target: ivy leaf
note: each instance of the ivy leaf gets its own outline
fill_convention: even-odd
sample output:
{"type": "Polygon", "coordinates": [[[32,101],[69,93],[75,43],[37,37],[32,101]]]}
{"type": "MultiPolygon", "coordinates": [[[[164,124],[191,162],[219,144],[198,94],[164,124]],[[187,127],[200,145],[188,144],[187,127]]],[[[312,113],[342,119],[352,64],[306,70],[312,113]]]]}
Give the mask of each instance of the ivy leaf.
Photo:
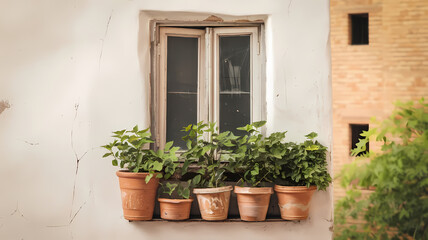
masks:
{"type": "Polygon", "coordinates": [[[126,130],[127,129],[123,129],[123,130],[112,132],[116,135],[120,135],[119,136],[123,135],[126,130]]]}
{"type": "Polygon", "coordinates": [[[256,128],[259,128],[265,125],[266,123],[266,121],[260,121],[256,122],[253,122],[253,126],[256,128]]]}
{"type": "Polygon", "coordinates": [[[196,185],[200,183],[201,179],[201,174],[200,176],[199,174],[195,176],[192,181],[193,185],[196,185]]]}
{"type": "Polygon", "coordinates": [[[162,162],[158,162],[156,161],[151,164],[153,170],[156,171],[161,171],[163,167],[163,163],[162,162]]]}
{"type": "Polygon", "coordinates": [[[132,131],[133,132],[138,132],[138,125],[135,125],[132,131]]]}
{"type": "Polygon", "coordinates": [[[166,143],[164,149],[165,152],[168,152],[173,144],[173,141],[170,141],[166,143]]]}
{"type": "Polygon", "coordinates": [[[320,149],[321,148],[317,145],[311,145],[309,146],[308,146],[304,149],[310,151],[315,151],[320,149]]]}
{"type": "Polygon", "coordinates": [[[182,194],[181,194],[183,198],[188,199],[189,199],[190,195],[190,190],[188,188],[184,188],[186,189],[183,189],[182,194]]]}
{"type": "Polygon", "coordinates": [[[146,185],[148,183],[153,176],[153,174],[148,174],[145,179],[146,185]]]}
{"type": "Polygon", "coordinates": [[[254,176],[258,175],[259,173],[259,166],[260,165],[256,164],[255,165],[252,171],[251,170],[251,175],[254,176]]]}
{"type": "Polygon", "coordinates": [[[311,140],[315,139],[318,135],[317,133],[313,132],[310,133],[304,136],[307,138],[311,140]]]}

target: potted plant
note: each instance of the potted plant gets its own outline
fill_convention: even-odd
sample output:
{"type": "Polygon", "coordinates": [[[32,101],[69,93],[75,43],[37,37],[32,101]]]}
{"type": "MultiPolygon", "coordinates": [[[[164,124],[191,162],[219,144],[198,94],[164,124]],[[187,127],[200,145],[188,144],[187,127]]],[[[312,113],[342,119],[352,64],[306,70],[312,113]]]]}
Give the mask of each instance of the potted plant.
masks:
{"type": "Polygon", "coordinates": [[[324,190],[328,187],[332,180],[330,175],[327,170],[326,154],[327,148],[314,139],[318,136],[313,132],[305,136],[307,140],[299,144],[291,142],[284,143],[285,152],[282,159],[274,161],[275,167],[275,174],[273,175],[276,184],[274,188],[277,194],[282,218],[288,220],[303,220],[308,217],[310,201],[315,190],[324,190]]]}
{"type": "Polygon", "coordinates": [[[183,166],[183,174],[187,173],[191,164],[199,167],[193,174],[192,183],[196,186],[193,190],[197,197],[202,219],[215,221],[227,219],[230,197],[230,191],[233,189],[232,186],[224,186],[224,181],[228,163],[224,161],[233,159],[234,153],[226,148],[234,146],[232,141],[239,138],[230,132],[219,133],[215,123],[211,123],[207,124],[200,122],[198,124],[185,127],[183,131],[187,131],[187,135],[182,138],[186,141],[187,149],[183,156],[185,159],[183,166]]]}
{"type": "Polygon", "coordinates": [[[164,194],[166,194],[171,198],[158,198],[160,205],[160,215],[162,219],[171,220],[184,220],[189,219],[191,207],[193,200],[190,195],[191,189],[192,187],[191,180],[185,182],[177,182],[173,183],[169,182],[161,183],[162,189],[164,194]]]}
{"type": "Polygon", "coordinates": [[[237,129],[243,130],[249,133],[238,140],[236,149],[238,154],[234,163],[234,170],[240,177],[241,186],[236,186],[234,191],[237,195],[238,206],[241,219],[245,221],[264,221],[268,210],[271,194],[273,194],[273,190],[271,186],[265,186],[265,182],[272,182],[272,176],[275,170],[275,166],[271,158],[281,159],[285,151],[282,142],[285,137],[285,132],[274,133],[265,138],[258,129],[267,122],[261,121],[237,129]]]}
{"type": "Polygon", "coordinates": [[[151,220],[153,216],[154,207],[159,178],[168,178],[175,172],[177,158],[175,152],[178,148],[171,148],[172,142],[167,143],[164,150],[155,151],[145,148],[148,144],[152,143],[151,134],[148,128],[140,131],[136,125],[132,130],[127,130],[115,131],[113,137],[114,141],[102,147],[108,150],[108,153],[104,154],[103,157],[113,157],[112,165],[127,169],[117,171],[116,174],[119,178],[119,182],[121,190],[123,213],[124,211],[124,218],[128,220],[151,220]]]}

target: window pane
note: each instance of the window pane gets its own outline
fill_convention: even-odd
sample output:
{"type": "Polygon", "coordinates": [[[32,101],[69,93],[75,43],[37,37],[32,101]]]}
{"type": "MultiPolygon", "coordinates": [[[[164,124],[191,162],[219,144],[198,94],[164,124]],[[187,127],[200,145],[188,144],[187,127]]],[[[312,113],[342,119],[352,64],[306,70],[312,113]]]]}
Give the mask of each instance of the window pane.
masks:
{"type": "Polygon", "coordinates": [[[220,131],[230,131],[237,135],[241,135],[245,132],[241,131],[235,129],[238,127],[240,127],[250,123],[250,94],[220,94],[220,131]]]}
{"type": "Polygon", "coordinates": [[[174,145],[179,146],[183,149],[186,149],[186,145],[182,138],[186,133],[181,131],[183,127],[189,124],[193,123],[193,124],[197,123],[197,94],[182,94],[168,93],[167,98],[167,129],[166,138],[167,142],[170,141],[174,141],[174,145]]]}
{"type": "Polygon", "coordinates": [[[167,91],[180,92],[197,92],[198,65],[198,38],[180,37],[168,37],[167,54],[167,91]]]}
{"type": "Polygon", "coordinates": [[[219,65],[220,85],[220,91],[235,91],[250,92],[250,36],[221,36],[220,39],[220,61],[219,65]]]}
{"type": "Polygon", "coordinates": [[[180,138],[186,134],[180,130],[185,126],[197,123],[197,104],[198,70],[198,38],[184,37],[168,37],[167,56],[167,120],[166,141],[174,141],[175,145],[185,148],[185,142],[180,138]]]}
{"type": "Polygon", "coordinates": [[[351,29],[351,44],[354,45],[362,45],[369,44],[369,17],[367,13],[363,14],[351,14],[349,15],[350,19],[351,29]]]}
{"type": "Polygon", "coordinates": [[[251,100],[250,85],[250,55],[250,35],[245,36],[222,36],[219,41],[220,47],[219,69],[220,99],[219,107],[220,117],[220,131],[231,131],[235,134],[242,134],[242,131],[237,131],[236,128],[247,124],[251,122],[250,113],[251,100]]]}

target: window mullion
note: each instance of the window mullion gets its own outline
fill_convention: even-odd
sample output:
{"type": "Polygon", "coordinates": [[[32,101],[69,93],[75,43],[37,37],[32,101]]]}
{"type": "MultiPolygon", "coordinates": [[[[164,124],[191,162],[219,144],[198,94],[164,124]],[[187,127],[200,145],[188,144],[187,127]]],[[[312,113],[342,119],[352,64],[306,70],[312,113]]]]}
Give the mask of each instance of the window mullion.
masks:
{"type": "Polygon", "coordinates": [[[212,73],[211,84],[212,88],[211,93],[212,94],[211,101],[212,111],[211,109],[212,116],[211,121],[215,122],[219,125],[219,68],[218,64],[219,60],[219,43],[218,39],[219,39],[218,35],[213,29],[211,32],[212,48],[211,55],[210,59],[212,60],[212,73]]]}
{"type": "Polygon", "coordinates": [[[201,67],[200,68],[201,72],[199,82],[199,114],[198,121],[202,121],[206,122],[210,121],[210,92],[211,86],[210,88],[211,71],[212,71],[210,58],[211,52],[210,34],[211,28],[205,28],[205,35],[203,39],[201,39],[201,55],[199,63],[201,67]]]}

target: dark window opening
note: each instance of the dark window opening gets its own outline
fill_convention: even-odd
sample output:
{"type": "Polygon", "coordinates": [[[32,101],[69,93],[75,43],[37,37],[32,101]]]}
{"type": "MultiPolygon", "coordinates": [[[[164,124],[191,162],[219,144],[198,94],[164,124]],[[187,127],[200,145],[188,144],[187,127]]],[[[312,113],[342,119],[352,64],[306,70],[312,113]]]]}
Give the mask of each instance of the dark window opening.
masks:
{"type": "Polygon", "coordinates": [[[353,45],[368,45],[369,43],[369,17],[368,13],[363,13],[365,14],[351,14],[349,15],[350,27],[350,44],[353,45]]]}
{"type": "MultiPolygon", "coordinates": [[[[355,148],[357,143],[359,142],[359,139],[365,138],[361,136],[361,133],[363,133],[363,131],[368,131],[369,129],[369,125],[367,124],[350,124],[351,132],[351,149],[355,148]]],[[[369,151],[369,143],[367,143],[366,146],[366,152],[362,152],[357,155],[358,156],[359,156],[369,151]]]]}

